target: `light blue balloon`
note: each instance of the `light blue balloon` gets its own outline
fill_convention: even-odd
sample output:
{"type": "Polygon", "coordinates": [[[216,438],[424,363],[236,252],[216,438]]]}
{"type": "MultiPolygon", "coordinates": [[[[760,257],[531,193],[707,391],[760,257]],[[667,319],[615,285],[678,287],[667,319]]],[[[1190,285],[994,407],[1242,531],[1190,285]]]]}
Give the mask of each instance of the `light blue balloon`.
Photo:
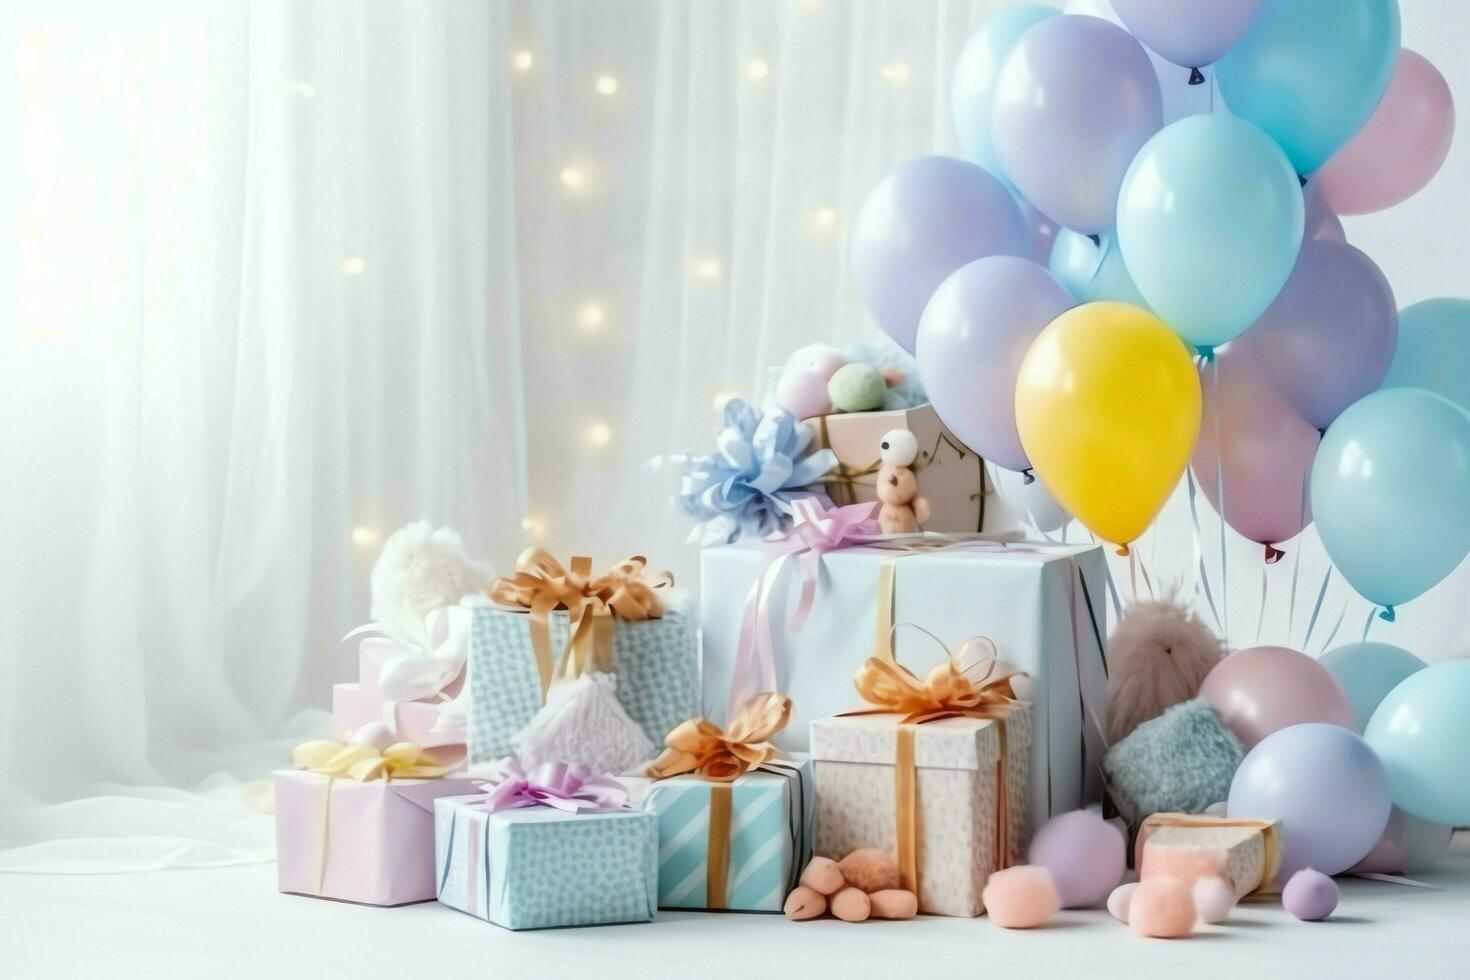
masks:
{"type": "Polygon", "coordinates": [[[1400,312],[1396,347],[1383,388],[1412,387],[1427,389],[1448,398],[1463,409],[1470,411],[1470,299],[1440,298],[1417,303],[1400,312]]]}
{"type": "Polygon", "coordinates": [[[1386,766],[1393,802],[1404,811],[1434,823],[1462,826],[1470,822],[1470,709],[1470,660],[1435,662],[1403,681],[1386,696],[1368,723],[1365,739],[1386,766]]]}
{"type": "Polygon", "coordinates": [[[1470,551],[1470,415],[1443,397],[1420,389],[1400,388],[1376,391],[1351,405],[1331,424],[1320,444],[1311,472],[1311,510],[1324,547],[1338,570],[1359,593],[1385,608],[1384,618],[1393,619],[1392,607],[1421,595],[1453,571],[1470,551]]]}
{"type": "Polygon", "coordinates": [[[1216,63],[1216,81],[1230,112],[1261,127],[1282,146],[1299,174],[1310,175],[1359,131],[1377,106],[1392,77],[1400,46],[1400,20],[1397,0],[1267,0],[1248,33],[1216,63]]]}
{"type": "Polygon", "coordinates": [[[1035,5],[1022,5],[1001,10],[987,18],[965,46],[956,65],[951,88],[951,109],[954,126],[965,157],[979,165],[1004,182],[1009,189],[1014,189],[996,156],[991,140],[991,108],[996,78],[1006,56],[1023,33],[1038,22],[1060,13],[1056,9],[1035,5]]]}
{"type": "Polygon", "coordinates": [[[1125,176],[1117,207],[1117,234],[1126,268],[1150,308],[1188,342],[1205,350],[1224,344],[1250,326],[1270,305],[1292,272],[1303,236],[1304,205],[1299,183],[1288,159],[1268,136],[1247,122],[1225,115],[1190,116],[1166,127],[1143,145],[1125,176]]]}
{"type": "Polygon", "coordinates": [[[1357,723],[1357,731],[1363,732],[1377,707],[1388,693],[1406,678],[1427,665],[1419,658],[1397,646],[1372,642],[1360,642],[1339,647],[1324,654],[1319,661],[1342,685],[1353,708],[1357,723]]]}
{"type": "Polygon", "coordinates": [[[1060,280],[1079,303],[1112,300],[1125,302],[1148,310],[1148,305],[1132,279],[1116,243],[1104,237],[1102,243],[1094,243],[1091,238],[1068,229],[1059,229],[1050,254],[1049,269],[1060,280]]]}

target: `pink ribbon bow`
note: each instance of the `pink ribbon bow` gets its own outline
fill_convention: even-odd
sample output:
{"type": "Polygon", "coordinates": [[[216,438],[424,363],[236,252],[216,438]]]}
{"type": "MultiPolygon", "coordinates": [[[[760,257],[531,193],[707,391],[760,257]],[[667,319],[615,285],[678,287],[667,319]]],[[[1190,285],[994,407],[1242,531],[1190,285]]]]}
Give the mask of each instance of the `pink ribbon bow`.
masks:
{"type": "Polygon", "coordinates": [[[801,591],[797,605],[790,615],[789,632],[800,632],[813,608],[823,554],[848,546],[879,539],[883,532],[875,516],[879,503],[875,501],[842,506],[827,506],[820,497],[810,496],[792,501],[795,523],[784,536],[765,538],[772,558],[747,594],[738,642],[728,717],[732,717],[754,693],[780,690],[777,680],[769,600],[789,559],[796,559],[801,576],[801,591]]]}
{"type": "Polygon", "coordinates": [[[498,776],[492,778],[482,808],[490,813],[519,808],[544,806],[570,813],[611,811],[623,808],[630,798],[627,788],[613,778],[600,774],[585,766],[562,763],[545,763],[528,773],[512,758],[500,763],[498,776]]]}

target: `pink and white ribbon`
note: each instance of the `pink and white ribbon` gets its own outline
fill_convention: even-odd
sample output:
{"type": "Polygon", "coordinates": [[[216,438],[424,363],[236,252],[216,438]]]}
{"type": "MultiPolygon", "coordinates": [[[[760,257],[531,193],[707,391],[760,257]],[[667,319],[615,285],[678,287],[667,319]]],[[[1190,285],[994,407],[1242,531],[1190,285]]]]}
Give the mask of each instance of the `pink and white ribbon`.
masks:
{"type": "Polygon", "coordinates": [[[793,501],[795,523],[784,536],[765,539],[771,559],[747,594],[737,648],[728,717],[755,694],[779,691],[770,610],[770,599],[785,567],[794,559],[801,574],[801,589],[797,605],[790,615],[789,632],[801,631],[814,605],[822,558],[826,553],[851,545],[880,540],[884,536],[875,515],[879,505],[877,501],[831,507],[815,496],[793,501]]]}
{"type": "Polygon", "coordinates": [[[624,808],[629,800],[628,789],[614,778],[598,773],[588,767],[563,763],[545,763],[527,772],[514,759],[506,759],[499,764],[499,773],[490,778],[484,802],[474,804],[488,813],[527,807],[544,806],[570,813],[613,811],[624,808]]]}

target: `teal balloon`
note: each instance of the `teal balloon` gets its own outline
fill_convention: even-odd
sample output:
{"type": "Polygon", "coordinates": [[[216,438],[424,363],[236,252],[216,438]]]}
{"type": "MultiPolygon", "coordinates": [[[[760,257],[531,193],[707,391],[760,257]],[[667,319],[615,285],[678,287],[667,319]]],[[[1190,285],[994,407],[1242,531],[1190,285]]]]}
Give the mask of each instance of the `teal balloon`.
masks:
{"type": "Polygon", "coordinates": [[[1283,149],[1301,175],[1311,175],[1362,128],[1378,105],[1392,77],[1400,48],[1400,18],[1397,0],[1266,0],[1250,31],[1216,63],[1216,84],[1231,113],[1261,126],[1283,149]]]}
{"type": "Polygon", "coordinates": [[[1435,662],[1403,681],[1386,696],[1368,723],[1365,738],[1388,770],[1391,798],[1399,808],[1424,820],[1458,827],[1470,823],[1470,710],[1470,660],[1435,662]]]}
{"type": "Polygon", "coordinates": [[[1445,398],[1418,388],[1378,390],[1351,405],[1334,421],[1321,441],[1311,472],[1311,510],[1324,547],[1338,570],[1358,592],[1374,603],[1387,607],[1384,618],[1392,618],[1392,607],[1421,595],[1453,571],[1470,551],[1470,415],[1445,398]]]}
{"type": "Polygon", "coordinates": [[[1117,209],[1117,235],[1126,268],[1150,308],[1188,342],[1202,349],[1223,345],[1249,327],[1271,304],[1292,272],[1303,236],[1304,206],[1300,185],[1289,161],[1272,140],[1256,126],[1227,115],[1196,115],[1174,122],[1151,138],[1138,153],[1124,178],[1117,209]]]}
{"type": "Polygon", "coordinates": [[[1023,33],[1038,22],[1060,13],[1056,9],[1035,5],[1021,5],[1002,10],[988,17],[966,44],[956,65],[951,87],[951,109],[954,127],[965,157],[988,171],[1012,189],[1013,185],[1005,174],[991,142],[991,108],[996,78],[1007,55],[1023,33]]]}
{"type": "Polygon", "coordinates": [[[1389,692],[1405,679],[1425,667],[1424,661],[1397,646],[1383,643],[1361,642],[1339,647],[1324,654],[1318,661],[1343,687],[1353,708],[1358,732],[1363,732],[1376,709],[1389,692]]]}
{"type": "Polygon", "coordinates": [[[1105,237],[1100,245],[1089,237],[1068,229],[1059,229],[1050,254],[1049,269],[1065,286],[1078,303],[1111,300],[1126,302],[1148,310],[1148,305],[1130,275],[1117,244],[1105,237]]]}
{"type": "Polygon", "coordinates": [[[1401,311],[1395,351],[1382,388],[1415,387],[1430,390],[1451,400],[1463,409],[1470,411],[1470,299],[1440,298],[1417,303],[1401,311]]]}

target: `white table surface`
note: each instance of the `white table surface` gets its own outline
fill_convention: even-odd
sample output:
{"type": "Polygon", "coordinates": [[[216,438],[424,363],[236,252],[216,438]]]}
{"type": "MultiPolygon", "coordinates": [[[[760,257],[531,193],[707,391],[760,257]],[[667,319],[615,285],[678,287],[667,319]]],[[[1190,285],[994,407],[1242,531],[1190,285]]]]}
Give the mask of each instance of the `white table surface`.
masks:
{"type": "Polygon", "coordinates": [[[1470,976],[1470,835],[1461,833],[1441,866],[1419,879],[1442,887],[1437,891],[1344,878],[1342,903],[1332,921],[1301,924],[1276,905],[1242,905],[1226,925],[1207,927],[1190,940],[1140,940],[1102,911],[1065,911],[1046,929],[1009,933],[982,919],[923,918],[908,922],[789,922],[779,915],[662,913],[654,924],[511,933],[435,903],[380,909],[278,894],[272,865],[123,875],[0,875],[0,977],[207,977],[483,978],[566,977],[712,978],[845,977],[1106,977],[1340,978],[1396,975],[1407,980],[1470,976]]]}

